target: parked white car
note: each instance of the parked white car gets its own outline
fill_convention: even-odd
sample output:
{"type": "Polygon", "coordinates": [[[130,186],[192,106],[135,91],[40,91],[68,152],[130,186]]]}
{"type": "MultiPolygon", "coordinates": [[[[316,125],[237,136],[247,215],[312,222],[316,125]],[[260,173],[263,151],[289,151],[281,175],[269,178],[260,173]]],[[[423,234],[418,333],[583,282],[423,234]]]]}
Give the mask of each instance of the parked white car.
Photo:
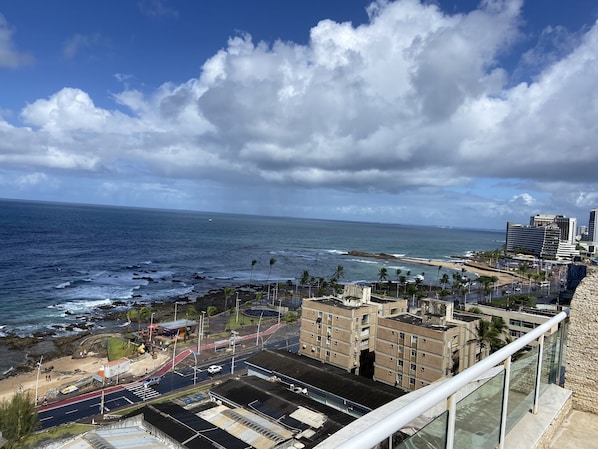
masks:
{"type": "Polygon", "coordinates": [[[208,374],[213,375],[221,372],[222,370],[222,366],[216,365],[212,365],[207,368],[207,370],[208,374]]]}

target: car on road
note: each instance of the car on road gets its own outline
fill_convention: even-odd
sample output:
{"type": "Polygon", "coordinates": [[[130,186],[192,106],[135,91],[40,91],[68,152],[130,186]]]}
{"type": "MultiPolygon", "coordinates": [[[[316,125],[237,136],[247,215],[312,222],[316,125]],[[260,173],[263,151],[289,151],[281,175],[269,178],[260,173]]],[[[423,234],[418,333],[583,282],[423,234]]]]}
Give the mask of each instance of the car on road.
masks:
{"type": "Polygon", "coordinates": [[[159,384],[161,380],[161,377],[150,377],[143,382],[143,387],[146,388],[150,387],[150,386],[159,384]]]}
{"type": "Polygon", "coordinates": [[[212,365],[207,368],[207,370],[208,374],[213,375],[214,375],[221,372],[222,370],[222,366],[216,365],[212,365]]]}

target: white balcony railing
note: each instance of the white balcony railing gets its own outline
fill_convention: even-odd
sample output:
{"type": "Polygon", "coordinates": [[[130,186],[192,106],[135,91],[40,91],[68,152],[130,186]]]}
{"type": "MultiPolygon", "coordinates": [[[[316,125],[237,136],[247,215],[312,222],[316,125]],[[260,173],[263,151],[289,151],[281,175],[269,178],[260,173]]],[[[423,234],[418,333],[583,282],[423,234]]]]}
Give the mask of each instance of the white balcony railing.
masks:
{"type": "Polygon", "coordinates": [[[568,309],[459,374],[430,386],[428,391],[401,407],[408,395],[386,404],[351,423],[316,446],[316,449],[368,449],[379,446],[395,448],[429,447],[451,449],[458,447],[503,448],[506,434],[526,412],[537,413],[540,391],[551,383],[559,383],[562,376],[565,332],[564,326],[569,313],[568,309]],[[398,432],[444,401],[443,411],[427,426],[408,438],[398,432]],[[482,386],[460,400],[465,386],[485,375],[489,380],[482,386]],[[487,376],[492,369],[492,377],[487,376]],[[477,416],[478,422],[472,424],[477,416]]]}

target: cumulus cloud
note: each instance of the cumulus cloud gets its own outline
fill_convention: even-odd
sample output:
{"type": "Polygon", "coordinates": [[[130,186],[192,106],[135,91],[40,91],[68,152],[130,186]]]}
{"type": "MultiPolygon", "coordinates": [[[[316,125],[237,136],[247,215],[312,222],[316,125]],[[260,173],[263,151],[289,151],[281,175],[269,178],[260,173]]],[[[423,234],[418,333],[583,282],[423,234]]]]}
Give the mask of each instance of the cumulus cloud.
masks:
{"type": "MultiPolygon", "coordinates": [[[[254,42],[249,34],[231,37],[225,47],[206,60],[198,77],[181,84],[166,83],[149,93],[126,88],[112,97],[125,113],[98,107],[86,92],[76,88],[65,88],[24,108],[20,116],[28,128],[0,127],[0,134],[10,138],[0,145],[0,163],[16,166],[49,167],[101,173],[117,178],[139,173],[155,174],[166,179],[199,179],[241,185],[294,186],[308,190],[322,187],[343,192],[398,194],[470,185],[475,178],[526,179],[537,187],[556,179],[577,192],[579,180],[587,182],[584,198],[595,198],[598,130],[594,121],[598,114],[597,24],[543,59],[542,45],[535,46],[523,55],[522,65],[541,67],[531,80],[513,85],[512,76],[501,64],[502,57],[521,41],[521,1],[483,1],[477,11],[449,15],[432,4],[423,4],[415,0],[377,1],[368,6],[369,22],[360,26],[324,20],[312,27],[308,44],[254,42]],[[19,155],[13,148],[28,148],[19,155]]],[[[521,193],[491,203],[480,198],[462,199],[464,206],[491,215],[508,207],[534,208],[536,199],[529,193],[521,193]]],[[[145,11],[168,11],[163,2],[141,2],[145,11]]],[[[87,41],[80,38],[69,51],[73,56],[87,41]]],[[[542,37],[562,35],[556,29],[542,37]]],[[[372,210],[389,212],[382,206],[372,206],[372,210]]]]}
{"type": "Polygon", "coordinates": [[[30,53],[21,52],[17,49],[15,44],[12,39],[14,31],[10,26],[4,16],[0,13],[0,68],[7,68],[16,69],[33,63],[33,57],[30,53]]]}

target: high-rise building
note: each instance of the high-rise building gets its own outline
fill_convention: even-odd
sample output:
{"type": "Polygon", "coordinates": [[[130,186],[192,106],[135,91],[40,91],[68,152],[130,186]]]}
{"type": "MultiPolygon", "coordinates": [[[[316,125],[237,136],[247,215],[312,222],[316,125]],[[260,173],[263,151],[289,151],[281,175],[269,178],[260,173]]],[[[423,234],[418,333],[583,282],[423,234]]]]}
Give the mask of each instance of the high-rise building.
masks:
{"type": "Polygon", "coordinates": [[[598,242],[598,209],[593,209],[590,211],[589,226],[589,230],[588,235],[589,241],[594,242],[598,242]]]}
{"type": "Polygon", "coordinates": [[[575,241],[576,233],[577,219],[568,217],[562,215],[542,214],[537,214],[537,215],[530,217],[530,226],[535,227],[542,227],[550,225],[555,225],[559,227],[560,231],[560,240],[563,242],[567,242],[573,244],[575,241]]]}
{"type": "Polygon", "coordinates": [[[553,224],[538,227],[534,226],[525,226],[508,222],[507,227],[505,251],[510,254],[517,253],[529,254],[542,259],[555,260],[559,251],[559,247],[561,230],[557,225],[553,224]]]}

